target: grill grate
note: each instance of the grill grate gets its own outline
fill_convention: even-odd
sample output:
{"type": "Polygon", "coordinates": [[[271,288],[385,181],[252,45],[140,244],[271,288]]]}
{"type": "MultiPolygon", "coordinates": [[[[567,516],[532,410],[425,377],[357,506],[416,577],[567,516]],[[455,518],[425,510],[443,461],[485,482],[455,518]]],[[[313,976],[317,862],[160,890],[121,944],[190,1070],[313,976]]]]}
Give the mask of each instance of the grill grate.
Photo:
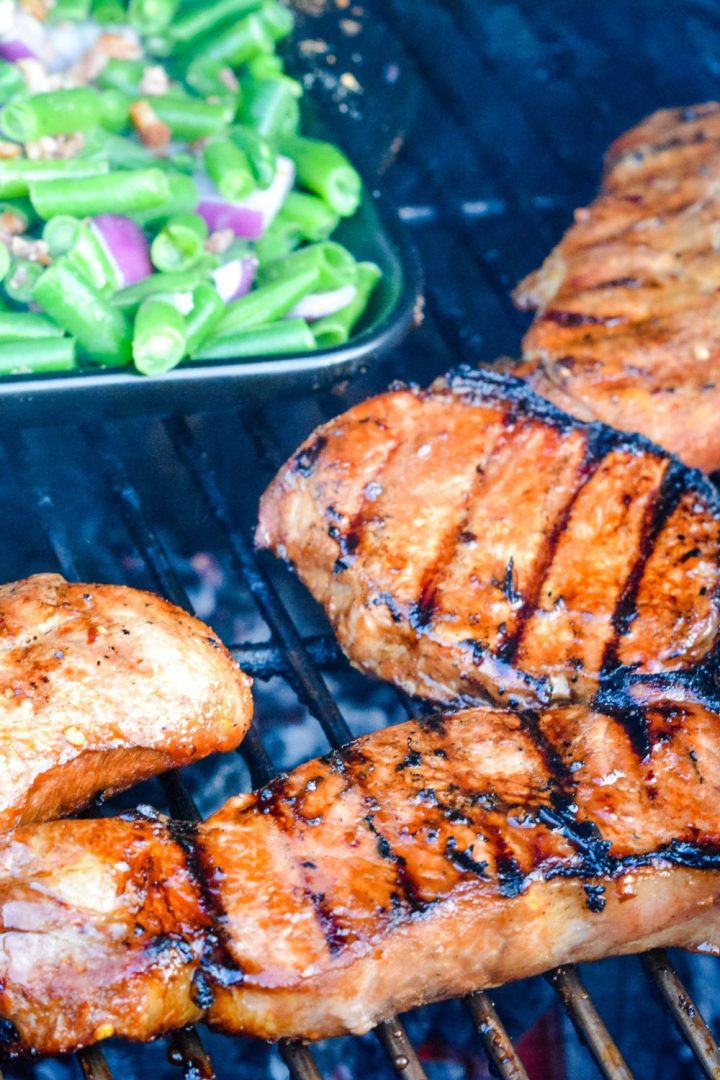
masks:
{"type": "MultiPolygon", "coordinates": [[[[424,330],[396,356],[392,374],[424,381],[446,367],[448,353],[479,359],[516,351],[523,320],[508,301],[508,286],[542,258],[568,221],[572,206],[589,197],[596,183],[602,149],[614,135],[654,107],[713,96],[720,52],[720,24],[709,0],[688,0],[661,14],[653,0],[638,0],[630,16],[620,0],[584,7],[562,0],[536,5],[527,0],[387,0],[363,0],[374,20],[386,19],[392,41],[402,43],[401,74],[419,80],[421,124],[386,181],[424,256],[428,281],[428,316],[424,330]],[[621,57],[624,78],[615,77],[621,57]]],[[[178,548],[197,532],[176,519],[167,540],[162,476],[151,482],[141,472],[128,433],[156,448],[162,441],[174,480],[187,495],[187,515],[212,529],[241,599],[256,609],[267,636],[263,641],[241,634],[231,650],[246,671],[260,681],[283,683],[318,722],[331,747],[352,736],[333,686],[348,670],[333,638],[304,617],[283,571],[252,549],[255,486],[244,481],[237,497],[237,454],[227,463],[212,449],[218,441],[206,423],[173,416],[164,421],[75,428],[64,451],[93,471],[87,479],[102,495],[104,518],[130,537],[130,556],[124,541],[108,544],[131,560],[135,573],[172,601],[193,610],[178,548]]],[[[2,432],[3,469],[25,502],[18,538],[36,517],[60,570],[69,578],[87,579],[97,562],[53,466],[54,439],[27,429],[14,438],[2,432]]],[[[388,381],[388,372],[369,375],[341,399],[329,394],[311,402],[218,421],[220,432],[243,431],[259,488],[286,453],[313,424],[388,381]]],[[[685,1042],[674,1076],[720,1077],[720,1052],[699,1011],[665,953],[656,950],[641,959],[650,986],[685,1042]]],[[[582,1075],[622,1080],[634,1076],[576,972],[570,965],[547,976],[587,1049],[582,1075]]],[[[464,1005],[494,1072],[507,1080],[529,1076],[490,995],[480,992],[467,997],[464,1005]]],[[[392,1074],[410,1080],[434,1079],[436,1073],[397,1019],[381,1024],[375,1033],[392,1074]]],[[[224,1075],[222,1051],[211,1058],[194,1028],[169,1039],[168,1056],[188,1080],[207,1080],[224,1075]]],[[[267,1074],[275,1077],[281,1060],[295,1080],[317,1080],[324,1076],[313,1049],[287,1041],[267,1061],[267,1074]]],[[[275,769],[255,723],[239,752],[255,786],[269,780],[275,769]]],[[[162,780],[169,811],[186,819],[200,816],[191,791],[175,773],[162,780]]],[[[75,1069],[91,1080],[107,1080],[113,1075],[102,1048],[90,1048],[77,1055],[75,1069]]],[[[332,1080],[367,1076],[349,1057],[332,1071],[332,1080]]],[[[28,1065],[4,1075],[46,1078],[45,1067],[28,1065]]],[[[113,563],[113,581],[126,578],[126,562],[113,563]]],[[[361,161],[363,135],[358,128],[356,157],[361,161]]]]}

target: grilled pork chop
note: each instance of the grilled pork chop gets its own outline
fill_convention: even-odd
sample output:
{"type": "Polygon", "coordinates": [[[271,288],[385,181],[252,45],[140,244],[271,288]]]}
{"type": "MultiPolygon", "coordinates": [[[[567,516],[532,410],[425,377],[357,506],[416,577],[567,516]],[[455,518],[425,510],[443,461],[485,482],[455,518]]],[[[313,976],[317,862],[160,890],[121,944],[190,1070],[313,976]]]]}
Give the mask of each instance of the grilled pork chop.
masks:
{"type": "Polygon", "coordinates": [[[704,479],[645,440],[574,420],[536,397],[522,382],[495,374],[460,370],[427,389],[399,388],[364,402],[317,430],[285,465],[262,498],[257,541],[294,565],[316,599],[324,605],[339,641],[355,665],[424,698],[470,702],[485,698],[536,706],[558,701],[590,701],[599,691],[660,676],[672,683],[704,678],[718,638],[720,512],[714,491],[704,479]]]}
{"type": "Polygon", "coordinates": [[[529,379],[538,392],[580,418],[601,420],[624,430],[641,432],[678,454],[687,464],[709,470],[720,469],[720,260],[717,222],[720,215],[720,104],[712,103],[689,108],[662,110],[617,140],[609,150],[602,193],[590,206],[577,211],[573,225],[539,270],[520,283],[514,296],[520,307],[539,313],[522,343],[525,363],[513,371],[529,379]]]}
{"type": "Polygon", "coordinates": [[[252,709],[249,680],[207,626],[152,594],[118,586],[69,584],[57,574],[42,574],[0,587],[0,831],[20,823],[48,818],[78,809],[100,792],[116,792],[153,774],[238,745],[249,725],[252,709]]]}
{"type": "Polygon", "coordinates": [[[201,827],[144,817],[25,826],[0,839],[0,1037],[6,1055],[60,1052],[116,1034],[142,1040],[200,1018],[229,1033],[314,1038],[364,1031],[394,1011],[536,973],[559,963],[670,945],[720,953],[720,727],[717,714],[696,700],[625,702],[617,717],[575,705],[526,714],[477,709],[379,731],[277,779],[256,793],[235,798],[201,827]]]}

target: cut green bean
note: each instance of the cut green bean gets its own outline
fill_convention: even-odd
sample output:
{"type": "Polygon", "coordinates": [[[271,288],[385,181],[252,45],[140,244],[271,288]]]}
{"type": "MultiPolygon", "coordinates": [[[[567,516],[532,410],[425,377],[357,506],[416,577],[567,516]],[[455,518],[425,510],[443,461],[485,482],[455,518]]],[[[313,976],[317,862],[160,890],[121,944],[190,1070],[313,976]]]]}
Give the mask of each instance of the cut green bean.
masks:
{"type": "Polygon", "coordinates": [[[139,92],[139,85],[143,77],[144,72],[147,65],[141,60],[110,58],[98,76],[96,81],[98,86],[105,90],[112,89],[130,96],[137,96],[139,92]]]}
{"type": "Polygon", "coordinates": [[[5,104],[17,95],[26,91],[26,84],[21,72],[17,65],[0,59],[0,104],[5,104]]]}
{"type": "Polygon", "coordinates": [[[112,172],[100,177],[89,177],[67,181],[36,181],[30,184],[30,197],[32,205],[40,217],[46,219],[61,214],[82,216],[109,213],[132,215],[140,211],[162,206],[170,197],[170,188],[167,174],[158,168],[132,172],[112,172]]]}
{"type": "Polygon", "coordinates": [[[216,186],[222,197],[230,201],[240,201],[255,189],[254,174],[247,154],[229,139],[216,139],[209,142],[203,152],[203,160],[206,171],[216,186]]]}
{"type": "Polygon", "coordinates": [[[130,124],[130,108],[133,100],[131,96],[118,89],[109,88],[100,92],[100,120],[102,127],[109,131],[117,134],[127,129],[130,124]]]}
{"type": "Polygon", "coordinates": [[[241,94],[239,84],[232,70],[223,61],[204,56],[198,56],[190,63],[185,74],[186,81],[193,90],[204,98],[212,98],[231,103],[236,111],[239,104],[241,94]]]}
{"type": "Polygon", "coordinates": [[[122,0],[92,0],[91,7],[91,15],[100,25],[112,25],[126,22],[126,17],[125,6],[122,0]]]}
{"type": "Polygon", "coordinates": [[[256,243],[255,250],[260,266],[264,267],[269,263],[282,258],[289,254],[299,246],[302,240],[302,236],[296,224],[281,219],[279,213],[262,236],[256,243]]]}
{"type": "Polygon", "coordinates": [[[111,292],[116,290],[120,283],[117,265],[111,258],[105,245],[96,232],[88,223],[69,216],[60,215],[47,222],[43,231],[43,238],[48,245],[51,256],[55,258],[66,255],[68,264],[72,267],[101,292],[111,292]]]}
{"type": "Polygon", "coordinates": [[[152,96],[151,103],[157,116],[170,127],[173,137],[191,142],[202,138],[223,134],[233,120],[235,108],[233,103],[223,102],[214,103],[202,101],[176,93],[152,96]]]}
{"type": "Polygon", "coordinates": [[[8,138],[21,142],[27,142],[45,136],[88,131],[94,129],[100,121],[101,110],[100,94],[96,89],[89,87],[80,87],[30,95],[16,99],[5,105],[0,116],[0,128],[8,138]]]}
{"type": "Polygon", "coordinates": [[[297,227],[302,238],[308,241],[315,242],[326,240],[336,228],[339,222],[339,215],[331,209],[325,201],[318,197],[309,194],[292,191],[288,195],[277,216],[283,222],[297,227]]]}
{"type": "Polygon", "coordinates": [[[292,11],[284,4],[280,3],[276,0],[264,0],[258,16],[274,42],[284,39],[292,33],[294,26],[294,17],[292,11]]]}
{"type": "Polygon", "coordinates": [[[0,224],[6,232],[20,234],[28,231],[31,225],[37,220],[29,200],[22,198],[10,200],[0,200],[0,224]]]}
{"type": "Polygon", "coordinates": [[[53,160],[48,159],[35,161],[19,158],[11,160],[0,160],[0,198],[14,198],[28,195],[30,183],[41,181],[53,181],[62,182],[66,180],[75,182],[82,178],[97,177],[108,173],[109,167],[106,161],[87,160],[78,158],[53,160]]]}
{"type": "Polygon", "coordinates": [[[213,33],[225,23],[242,16],[260,7],[261,0],[216,0],[216,2],[208,5],[198,5],[185,11],[175,19],[168,31],[171,40],[176,47],[193,46],[201,35],[213,33]]]}
{"type": "Polygon", "coordinates": [[[179,7],[179,0],[129,0],[128,9],[128,20],[141,36],[161,33],[169,27],[179,7]]]}
{"type": "Polygon", "coordinates": [[[243,99],[241,109],[241,117],[244,123],[254,128],[261,136],[272,142],[282,139],[288,138],[296,132],[299,122],[299,108],[296,94],[291,81],[284,76],[272,76],[267,78],[243,80],[243,99]]]}
{"type": "Polygon", "coordinates": [[[334,211],[343,217],[351,216],[359,205],[362,189],[362,184],[360,176],[342,152],[331,143],[299,136],[293,136],[282,140],[281,149],[295,162],[298,182],[310,191],[322,197],[334,211]]]}
{"type": "Polygon", "coordinates": [[[355,326],[365,311],[370,297],[381,275],[380,268],[370,262],[360,262],[357,268],[356,283],[356,295],[346,307],[330,315],[322,317],[312,324],[312,331],[318,348],[329,348],[344,344],[349,338],[355,326]]]}
{"type": "Polygon", "coordinates": [[[161,272],[183,271],[191,268],[204,255],[204,245],[208,235],[208,228],[204,219],[196,214],[182,214],[171,217],[153,240],[151,247],[151,258],[154,266],[161,272]]]}
{"type": "Polygon", "coordinates": [[[209,277],[213,269],[217,268],[218,260],[207,255],[191,271],[153,274],[142,280],[117,292],[112,298],[112,304],[120,310],[131,311],[136,308],[146,299],[153,296],[167,296],[181,294],[191,294],[197,286],[209,277]]]}
{"type": "Polygon", "coordinates": [[[139,308],[135,319],[132,346],[133,363],[141,373],[148,375],[160,375],[176,366],[182,359],[186,352],[185,327],[183,317],[172,304],[162,299],[153,297],[144,301],[139,308]]]}
{"type": "Polygon", "coordinates": [[[267,189],[275,178],[277,166],[277,153],[270,143],[254,129],[246,125],[234,125],[229,132],[230,137],[236,146],[246,154],[251,166],[257,184],[260,188],[267,189]]]}
{"type": "Polygon", "coordinates": [[[192,177],[179,173],[170,172],[166,174],[169,192],[167,199],[160,205],[145,211],[139,211],[133,214],[134,219],[144,227],[155,227],[174,216],[195,211],[199,201],[197,186],[192,177]]]}
{"type": "Polygon", "coordinates": [[[274,52],[270,53],[261,53],[249,61],[247,65],[248,75],[255,79],[260,79],[284,74],[284,64],[282,58],[274,52]]]}
{"type": "Polygon", "coordinates": [[[186,346],[187,353],[192,355],[199,347],[215,330],[225,311],[225,304],[219,295],[215,287],[208,282],[203,282],[193,290],[192,297],[193,305],[191,310],[185,318],[186,346]]]}
{"type": "Polygon", "coordinates": [[[213,336],[223,336],[269,323],[286,315],[297,302],[312,291],[318,291],[319,272],[316,266],[297,273],[292,279],[285,279],[260,286],[229,305],[213,336]]]}
{"type": "Polygon", "coordinates": [[[314,337],[307,323],[301,319],[287,319],[222,337],[214,337],[201,347],[193,358],[197,360],[217,360],[270,355],[290,355],[306,353],[316,348],[314,337]]]}
{"type": "Polygon", "coordinates": [[[254,13],[232,24],[217,34],[212,36],[208,42],[201,45],[201,57],[220,61],[232,67],[239,67],[259,55],[272,52],[274,43],[270,31],[258,14],[254,13]]]}
{"type": "Polygon", "coordinates": [[[13,256],[4,276],[3,287],[8,297],[16,303],[27,305],[33,300],[33,293],[35,285],[43,272],[43,268],[39,263],[13,256]]]}
{"type": "Polygon", "coordinates": [[[330,291],[355,282],[357,263],[351,253],[341,245],[331,241],[309,245],[281,259],[277,260],[262,267],[259,279],[262,284],[274,281],[291,279],[295,275],[314,268],[318,273],[317,291],[330,291]]]}
{"type": "Polygon", "coordinates": [[[72,338],[45,337],[34,340],[27,340],[0,343],[0,375],[40,374],[72,370],[76,367],[75,352],[75,343],[72,338]]]}
{"type": "Polygon", "coordinates": [[[35,285],[33,293],[34,299],[45,312],[74,338],[85,353],[106,366],[124,366],[131,359],[131,330],[125,315],[115,307],[92,285],[69,264],[66,257],[61,257],[45,270],[35,285]]]}
{"type": "Polygon", "coordinates": [[[30,312],[6,311],[0,313],[0,342],[28,339],[55,337],[62,337],[64,333],[63,329],[59,327],[45,316],[30,312]]]}

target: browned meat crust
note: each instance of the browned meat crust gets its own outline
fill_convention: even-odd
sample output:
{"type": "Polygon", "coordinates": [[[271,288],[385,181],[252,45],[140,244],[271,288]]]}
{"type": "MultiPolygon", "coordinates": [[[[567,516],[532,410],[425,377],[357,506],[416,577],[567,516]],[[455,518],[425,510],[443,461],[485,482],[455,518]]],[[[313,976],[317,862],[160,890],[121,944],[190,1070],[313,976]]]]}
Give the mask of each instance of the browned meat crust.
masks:
{"type": "Polygon", "coordinates": [[[235,798],[201,827],[144,818],[28,825],[0,839],[0,1033],[6,1055],[61,1052],[115,1033],[142,1040],[202,1017],[224,1031],[270,1037],[321,1037],[365,1030],[394,1011],[538,972],[556,964],[665,945],[720,952],[720,806],[718,714],[698,701],[654,700],[614,714],[572,706],[526,715],[479,709],[382,730],[278,779],[255,794],[235,798]]]}
{"type": "Polygon", "coordinates": [[[249,679],[207,626],[152,594],[119,586],[70,584],[57,574],[43,574],[0,587],[0,830],[77,810],[100,792],[115,792],[159,772],[239,745],[253,715],[249,679]]]}
{"type": "Polygon", "coordinates": [[[718,639],[720,516],[714,491],[703,478],[644,440],[575,421],[539,399],[519,381],[494,374],[460,371],[424,390],[397,389],[362,403],[315,432],[279,473],[261,500],[258,543],[291,562],[326,611],[340,642],[354,664],[417,695],[438,700],[494,700],[539,704],[567,700],[590,701],[600,690],[660,676],[671,685],[708,679],[718,639]]]}
{"type": "Polygon", "coordinates": [[[643,433],[680,456],[686,463],[709,471],[720,468],[720,260],[717,223],[720,216],[720,104],[710,103],[689,108],[661,110],[618,139],[609,149],[602,192],[589,207],[577,210],[574,223],[540,269],[520,283],[514,295],[519,306],[539,313],[523,341],[524,362],[514,372],[528,379],[539,393],[582,419],[599,419],[623,430],[643,433]]]}

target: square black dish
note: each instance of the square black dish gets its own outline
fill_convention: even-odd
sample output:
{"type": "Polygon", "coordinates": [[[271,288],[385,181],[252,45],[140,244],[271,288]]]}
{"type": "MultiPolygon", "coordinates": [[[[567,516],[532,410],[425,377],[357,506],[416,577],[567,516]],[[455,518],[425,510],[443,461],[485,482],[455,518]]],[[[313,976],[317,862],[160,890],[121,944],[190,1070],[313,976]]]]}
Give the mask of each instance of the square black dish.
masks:
{"type": "MultiPolygon", "coordinates": [[[[69,373],[13,376],[0,378],[0,414],[6,422],[27,425],[120,418],[141,413],[165,414],[243,406],[326,388],[355,374],[399,342],[416,320],[421,291],[421,273],[417,256],[396,214],[375,189],[375,174],[397,127],[388,128],[387,96],[368,85],[360,131],[351,131],[355,138],[342,138],[350,133],[342,116],[323,92],[324,86],[311,78],[303,109],[305,131],[345,146],[364,180],[364,198],[355,216],[342,222],[332,237],[349,249],[357,259],[375,262],[383,272],[363,316],[347,344],[303,354],[216,361],[185,362],[157,378],[145,376],[130,368],[90,368],[69,373]],[[377,138],[369,140],[366,152],[359,152],[367,132],[377,127],[377,138]]],[[[289,46],[288,68],[301,79],[309,71],[294,38],[289,46]]],[[[331,35],[337,27],[337,15],[326,15],[305,29],[302,15],[296,37],[306,29],[331,35]]],[[[363,50],[373,52],[380,29],[368,24],[363,50]]],[[[406,122],[407,107],[400,109],[396,123],[402,128],[406,122]]],[[[354,42],[353,61],[365,63],[354,42]]]]}

